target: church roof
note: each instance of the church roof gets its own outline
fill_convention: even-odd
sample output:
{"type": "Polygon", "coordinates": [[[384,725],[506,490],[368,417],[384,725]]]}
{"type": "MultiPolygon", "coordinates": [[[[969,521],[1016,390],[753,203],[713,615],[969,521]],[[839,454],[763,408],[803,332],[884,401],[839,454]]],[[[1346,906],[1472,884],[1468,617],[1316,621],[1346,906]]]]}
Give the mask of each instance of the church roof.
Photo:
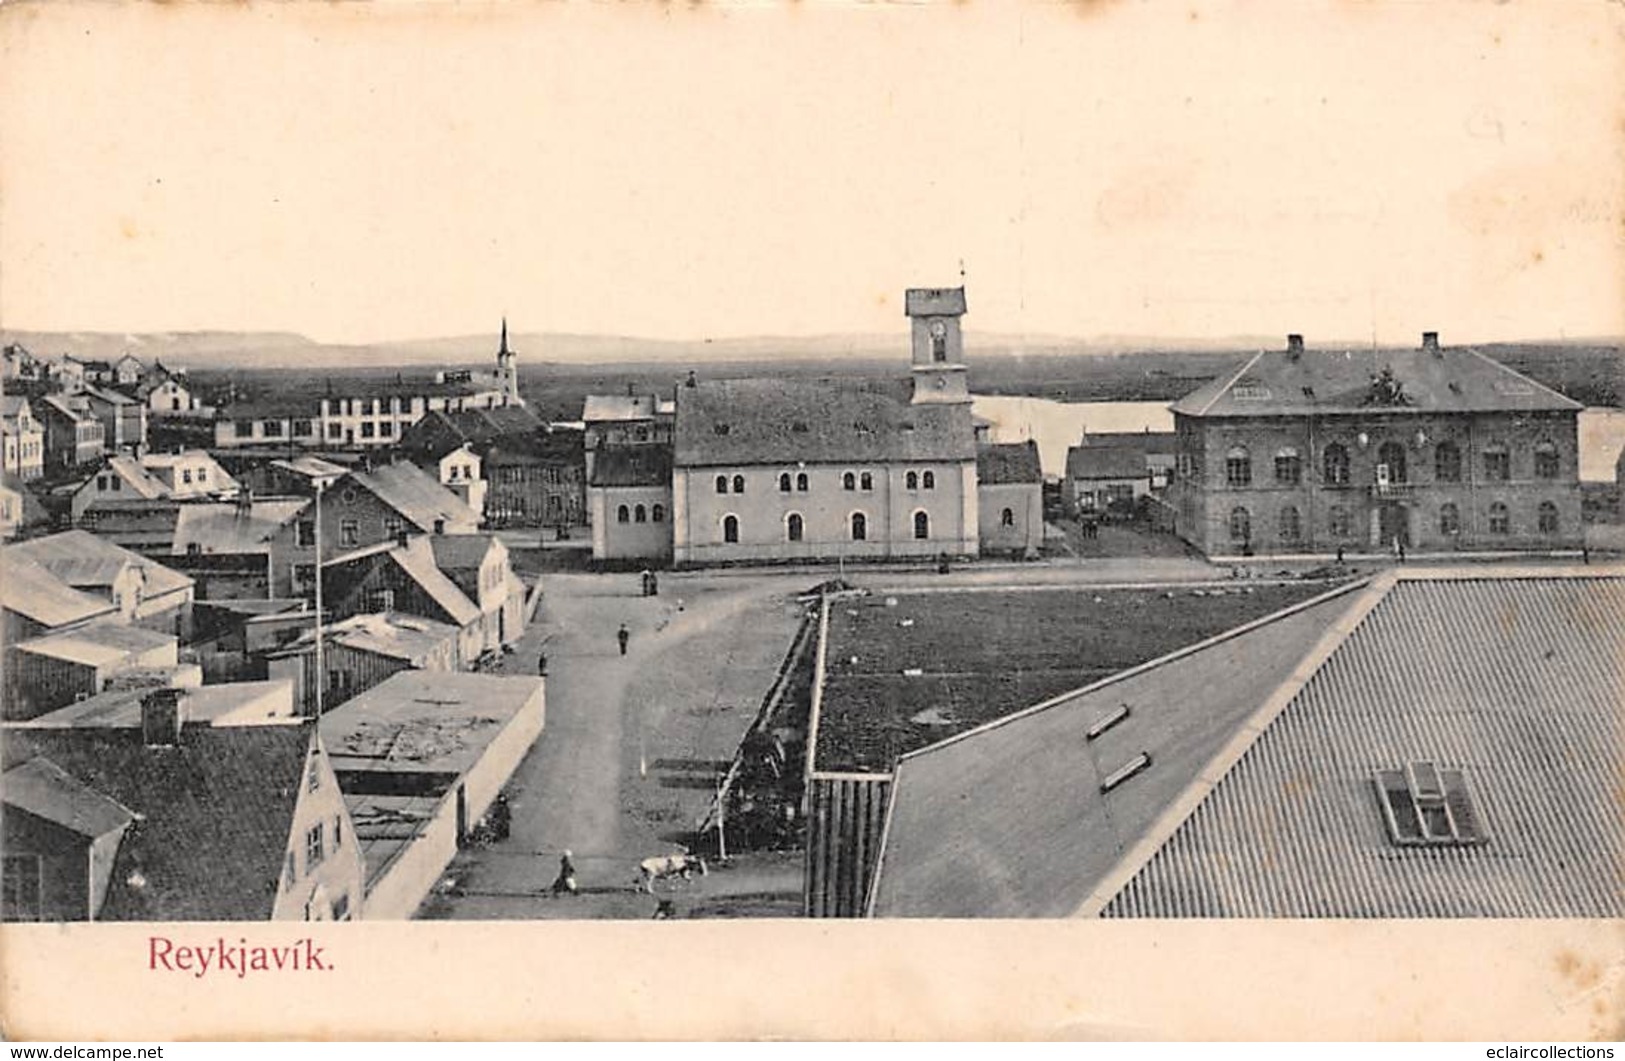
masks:
{"type": "Polygon", "coordinates": [[[802,462],[863,463],[894,461],[953,461],[974,459],[976,452],[970,404],[910,404],[910,385],[907,380],[847,379],[745,379],[701,381],[679,389],[674,444],[677,466],[756,465],[802,462]]]}

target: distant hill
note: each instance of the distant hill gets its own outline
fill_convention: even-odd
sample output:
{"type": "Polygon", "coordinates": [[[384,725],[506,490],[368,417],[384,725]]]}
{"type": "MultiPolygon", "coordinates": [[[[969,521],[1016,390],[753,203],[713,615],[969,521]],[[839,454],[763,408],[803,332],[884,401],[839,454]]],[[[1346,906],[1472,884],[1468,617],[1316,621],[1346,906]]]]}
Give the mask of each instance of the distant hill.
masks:
{"type": "MultiPolygon", "coordinates": [[[[899,333],[671,340],[553,333],[514,333],[509,343],[519,354],[525,390],[558,387],[620,392],[624,385],[662,387],[691,368],[712,375],[891,374],[908,362],[908,337],[899,333]]],[[[1060,400],[1172,400],[1196,388],[1254,350],[1279,348],[1282,337],[1232,337],[1200,340],[1126,336],[1076,338],[967,332],[972,385],[979,393],[1032,395],[1060,400]]],[[[387,371],[422,375],[438,367],[491,365],[498,344],[495,334],[347,345],[318,343],[301,335],[275,332],[53,333],[0,330],[0,342],[19,342],[39,356],[112,359],[125,352],[202,372],[248,373],[288,371],[363,374],[387,371]]],[[[1619,406],[1625,394],[1625,341],[1604,339],[1480,344],[1478,349],[1587,405],[1619,406]]],[[[1321,342],[1319,348],[1367,349],[1367,343],[1321,342]]]]}

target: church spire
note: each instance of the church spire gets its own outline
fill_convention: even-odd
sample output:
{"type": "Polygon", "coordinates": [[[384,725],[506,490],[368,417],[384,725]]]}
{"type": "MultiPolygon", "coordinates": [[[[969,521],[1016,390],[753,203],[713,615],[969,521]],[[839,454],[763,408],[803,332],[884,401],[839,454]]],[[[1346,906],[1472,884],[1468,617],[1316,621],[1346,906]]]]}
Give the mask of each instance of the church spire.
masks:
{"type": "Polygon", "coordinates": [[[501,322],[501,339],[500,343],[499,354],[506,354],[510,352],[508,349],[508,332],[505,314],[501,322]]]}

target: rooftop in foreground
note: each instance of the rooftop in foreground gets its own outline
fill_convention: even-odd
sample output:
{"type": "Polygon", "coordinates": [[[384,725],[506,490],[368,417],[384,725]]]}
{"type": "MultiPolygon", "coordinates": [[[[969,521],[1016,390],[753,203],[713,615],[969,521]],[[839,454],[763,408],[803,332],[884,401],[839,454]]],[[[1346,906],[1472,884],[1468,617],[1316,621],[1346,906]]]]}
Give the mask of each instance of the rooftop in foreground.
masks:
{"type": "Polygon", "coordinates": [[[1420,917],[1617,918],[1624,915],[1625,819],[1617,806],[1625,762],[1620,706],[1625,700],[1625,567],[1415,568],[1392,572],[905,756],[900,762],[870,909],[875,916],[1420,917]]]}
{"type": "Polygon", "coordinates": [[[1325,583],[1155,589],[1001,588],[961,592],[908,593],[833,600],[815,762],[816,770],[888,772],[898,756],[1193,643],[1325,591],[1325,583]]]}

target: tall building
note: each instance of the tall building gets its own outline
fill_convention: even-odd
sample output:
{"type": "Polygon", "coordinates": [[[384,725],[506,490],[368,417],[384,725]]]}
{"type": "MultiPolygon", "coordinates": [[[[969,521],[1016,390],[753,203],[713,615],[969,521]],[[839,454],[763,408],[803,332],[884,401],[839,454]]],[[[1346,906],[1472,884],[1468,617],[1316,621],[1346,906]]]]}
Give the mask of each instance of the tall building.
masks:
{"type": "Polygon", "coordinates": [[[1178,534],[1210,557],[1398,548],[1427,551],[1574,549],[1583,539],[1578,469],[1578,414],[1583,406],[1469,348],[1442,347],[1435,332],[1427,332],[1419,349],[1364,351],[1307,349],[1300,335],[1289,336],[1286,349],[1261,352],[1173,404],[1177,455],[1170,493],[1178,534]]]}

